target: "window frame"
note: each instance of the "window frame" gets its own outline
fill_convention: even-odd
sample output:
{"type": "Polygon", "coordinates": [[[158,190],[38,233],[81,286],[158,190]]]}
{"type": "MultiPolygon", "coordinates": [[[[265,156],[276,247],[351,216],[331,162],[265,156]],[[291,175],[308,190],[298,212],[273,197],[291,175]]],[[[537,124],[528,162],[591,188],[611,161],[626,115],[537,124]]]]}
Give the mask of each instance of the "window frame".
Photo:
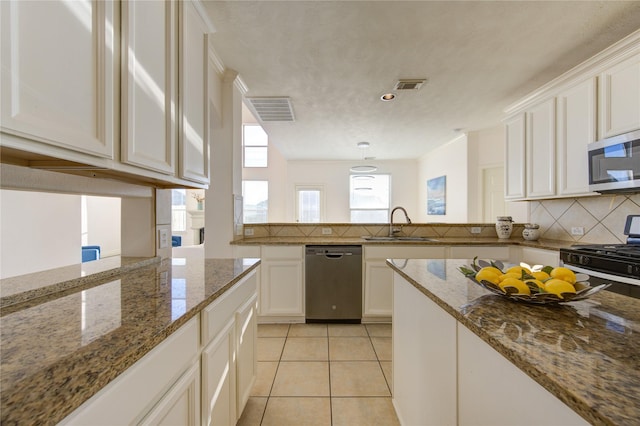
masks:
{"type": "Polygon", "coordinates": [[[352,185],[354,176],[361,176],[364,174],[353,173],[349,173],[349,217],[350,223],[371,223],[369,222],[361,222],[353,221],[353,212],[374,212],[376,211],[385,212],[385,219],[382,223],[387,223],[391,209],[392,191],[392,177],[391,173],[366,173],[366,175],[375,176],[388,176],[388,186],[387,193],[388,191],[387,208],[373,207],[358,207],[356,208],[352,207],[353,198],[352,193],[354,189],[352,185]]]}
{"type": "Polygon", "coordinates": [[[247,123],[242,125],[242,164],[243,168],[267,168],[269,161],[268,162],[269,154],[268,155],[269,148],[269,139],[268,135],[262,126],[256,123],[247,123]],[[247,127],[257,127],[261,129],[265,133],[266,137],[266,142],[264,145],[248,144],[247,145],[245,136],[247,127]],[[247,153],[247,148],[254,149],[265,149],[265,164],[258,166],[246,166],[247,153]]]}

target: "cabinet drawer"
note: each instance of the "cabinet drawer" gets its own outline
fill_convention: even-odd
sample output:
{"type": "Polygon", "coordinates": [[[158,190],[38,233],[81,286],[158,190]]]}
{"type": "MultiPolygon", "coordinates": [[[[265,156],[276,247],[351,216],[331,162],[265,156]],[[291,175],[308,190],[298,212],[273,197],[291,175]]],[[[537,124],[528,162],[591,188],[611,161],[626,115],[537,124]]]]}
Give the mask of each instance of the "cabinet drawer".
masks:
{"type": "Polygon", "coordinates": [[[380,246],[364,246],[364,252],[365,260],[394,258],[399,259],[410,258],[414,259],[427,258],[445,258],[445,246],[400,246],[382,245],[380,246]]]}
{"type": "Polygon", "coordinates": [[[279,259],[303,259],[304,247],[305,246],[298,245],[294,246],[262,246],[262,257],[264,260],[279,259]]]}
{"type": "Polygon", "coordinates": [[[224,327],[233,317],[238,308],[242,305],[256,293],[257,289],[256,271],[252,271],[248,276],[244,278],[224,294],[202,310],[202,345],[206,346],[224,327]]]}
{"type": "Polygon", "coordinates": [[[509,246],[454,246],[449,248],[449,258],[472,259],[476,256],[481,259],[488,259],[508,261],[510,258],[510,250],[509,246]]]}

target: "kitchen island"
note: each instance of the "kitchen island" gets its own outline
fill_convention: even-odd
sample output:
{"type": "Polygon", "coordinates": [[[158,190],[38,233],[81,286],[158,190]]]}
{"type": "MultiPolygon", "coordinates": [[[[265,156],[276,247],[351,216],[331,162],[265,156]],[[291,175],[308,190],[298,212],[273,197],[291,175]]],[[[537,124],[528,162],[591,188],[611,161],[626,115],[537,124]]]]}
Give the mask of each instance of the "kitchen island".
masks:
{"type": "Polygon", "coordinates": [[[466,259],[404,259],[386,261],[394,271],[394,403],[400,420],[408,424],[428,413],[429,407],[441,411],[444,418],[459,424],[481,423],[485,414],[495,423],[503,419],[520,419],[519,424],[531,423],[525,410],[530,409],[532,414],[557,411],[563,414],[548,424],[580,424],[583,419],[592,424],[618,425],[637,424],[640,414],[640,300],[602,290],[589,299],[557,306],[541,306],[512,302],[491,293],[464,277],[457,269],[471,261],[466,259]],[[534,391],[543,398],[527,399],[527,392],[521,384],[509,386],[509,368],[492,371],[482,354],[495,351],[496,365],[512,368],[532,383],[525,386],[544,388],[534,391]],[[409,390],[422,386],[426,380],[435,381],[443,381],[431,394],[428,388],[419,395],[409,390]],[[521,401],[522,406],[511,406],[509,400],[502,400],[501,396],[521,401]],[[432,337],[423,345],[418,341],[427,334],[432,337]],[[416,302],[424,304],[413,310],[409,306],[416,302]],[[431,371],[427,365],[436,365],[431,371]]]}
{"type": "MultiPolygon", "coordinates": [[[[188,324],[193,324],[195,349],[189,361],[198,365],[200,339],[199,335],[200,315],[224,296],[232,292],[252,275],[259,264],[259,259],[228,259],[174,258],[128,271],[102,280],[76,291],[68,291],[24,302],[24,306],[14,305],[2,311],[1,334],[1,424],[56,424],[91,397],[188,324]]],[[[137,395],[131,394],[126,397],[134,400],[137,395]]],[[[215,309],[208,315],[219,315],[215,309]]],[[[174,366],[165,365],[164,369],[169,370],[174,366]]],[[[253,281],[253,294],[257,290],[253,281]]],[[[133,407],[140,410],[146,407],[133,407]]],[[[109,423],[109,418],[102,420],[109,423]]]]}

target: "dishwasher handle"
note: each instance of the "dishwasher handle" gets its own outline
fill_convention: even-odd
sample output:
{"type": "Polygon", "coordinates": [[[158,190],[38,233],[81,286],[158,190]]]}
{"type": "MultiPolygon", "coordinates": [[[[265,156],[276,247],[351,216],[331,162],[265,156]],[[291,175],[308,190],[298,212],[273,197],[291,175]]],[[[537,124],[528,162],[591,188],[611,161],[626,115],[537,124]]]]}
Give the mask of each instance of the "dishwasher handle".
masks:
{"type": "Polygon", "coordinates": [[[337,252],[333,253],[316,253],[316,256],[323,256],[330,259],[339,259],[343,257],[344,256],[352,256],[353,254],[354,253],[346,252],[337,252]]]}

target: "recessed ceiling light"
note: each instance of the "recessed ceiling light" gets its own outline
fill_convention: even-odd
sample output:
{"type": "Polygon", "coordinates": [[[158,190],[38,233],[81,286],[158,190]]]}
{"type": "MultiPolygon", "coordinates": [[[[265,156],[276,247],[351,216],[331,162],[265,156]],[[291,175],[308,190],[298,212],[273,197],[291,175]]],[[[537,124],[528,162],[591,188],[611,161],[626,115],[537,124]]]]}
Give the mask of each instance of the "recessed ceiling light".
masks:
{"type": "Polygon", "coordinates": [[[394,93],[385,93],[379,98],[383,101],[386,102],[394,100],[396,96],[394,93]]]}

